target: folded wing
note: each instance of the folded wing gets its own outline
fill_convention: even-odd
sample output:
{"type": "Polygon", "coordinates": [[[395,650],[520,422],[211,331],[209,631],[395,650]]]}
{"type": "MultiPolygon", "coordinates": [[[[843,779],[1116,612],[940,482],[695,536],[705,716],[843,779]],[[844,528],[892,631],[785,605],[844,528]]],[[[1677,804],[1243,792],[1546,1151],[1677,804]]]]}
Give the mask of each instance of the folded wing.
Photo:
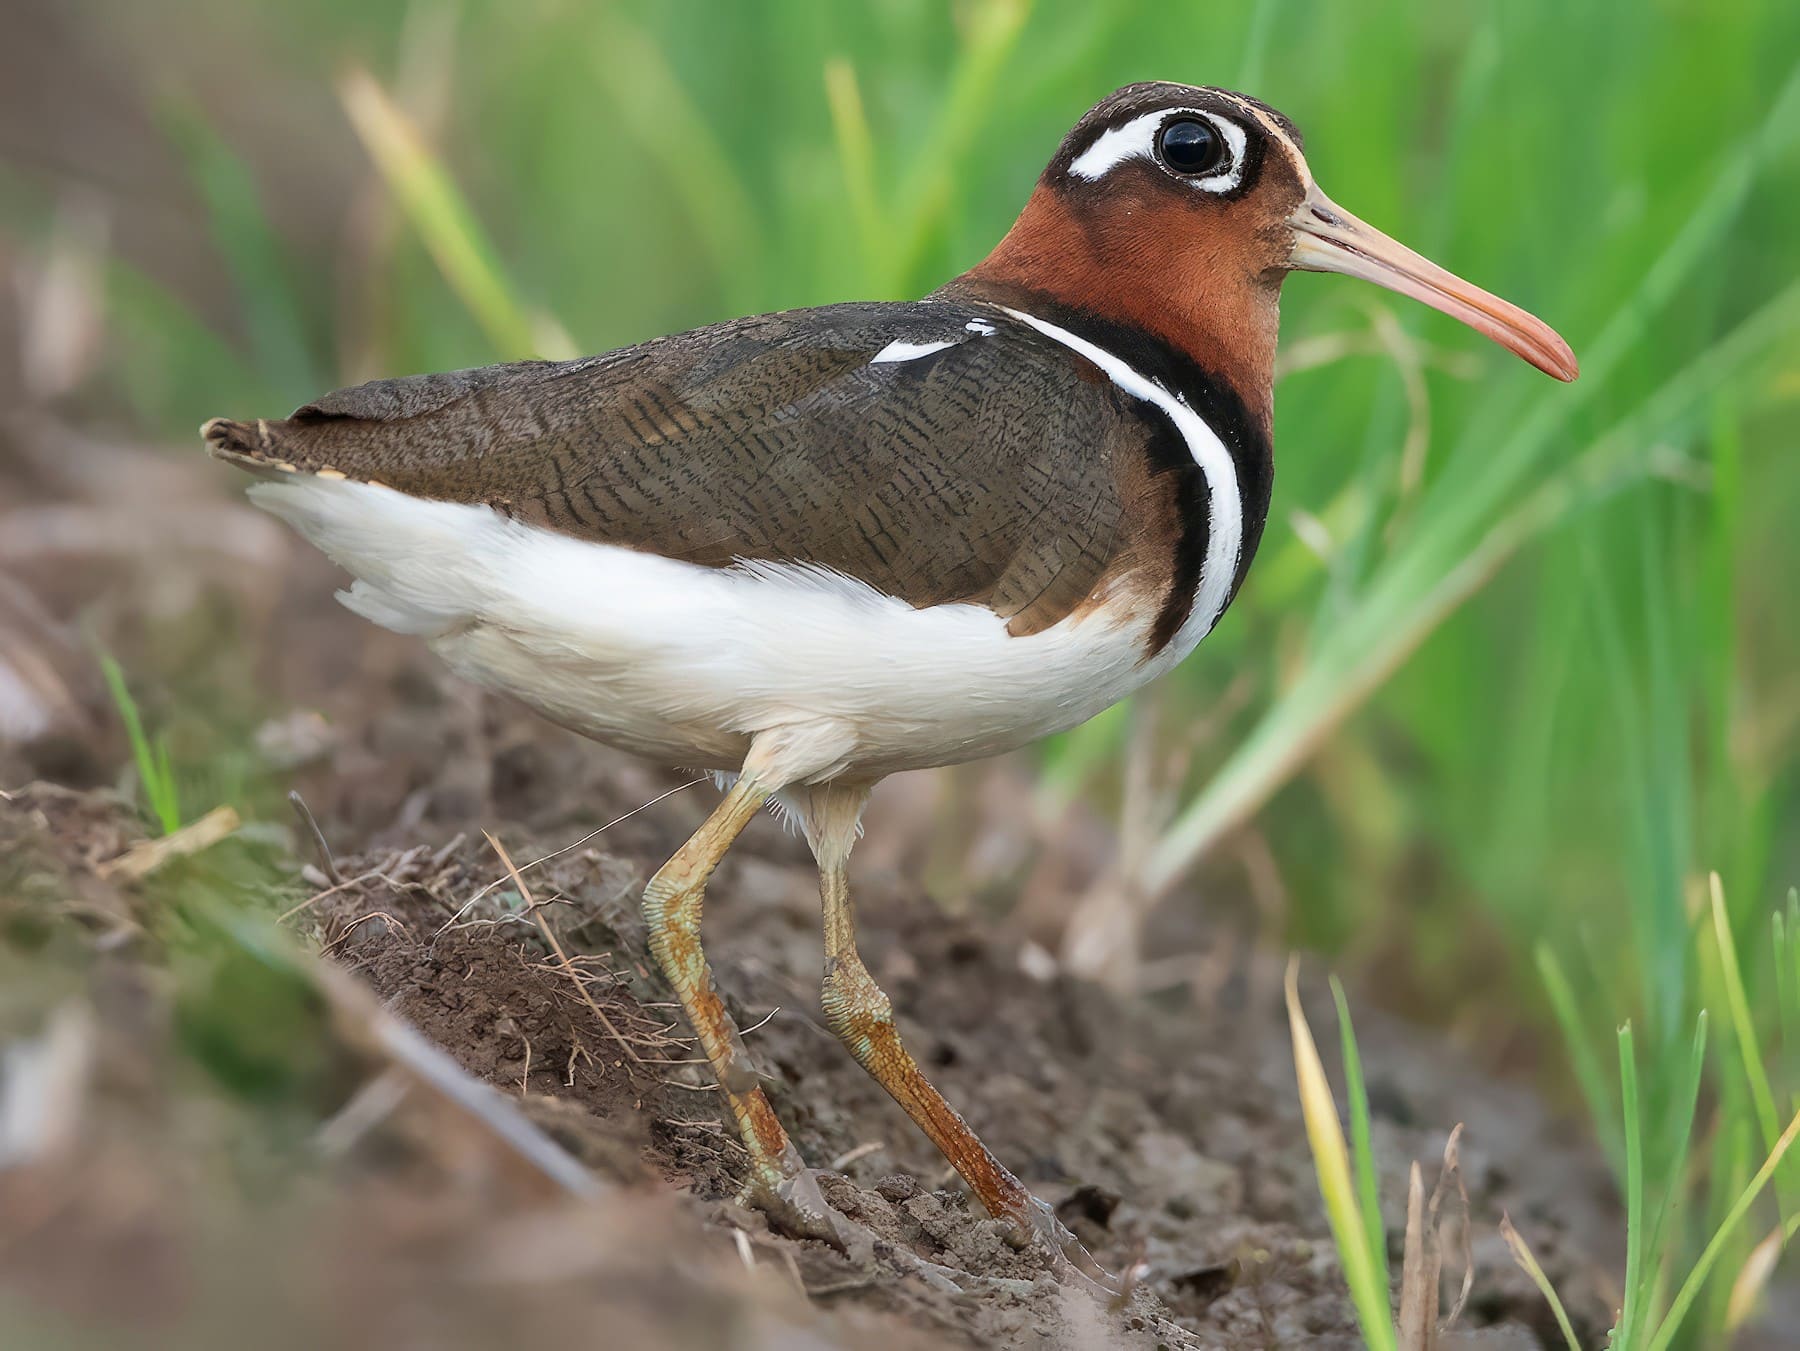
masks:
{"type": "Polygon", "coordinates": [[[1148,429],[1137,406],[1067,350],[986,306],[934,303],[844,305],[739,320],[570,363],[530,362],[378,382],[329,394],[280,421],[208,423],[205,437],[216,455],[265,474],[293,472],[375,481],[424,499],[480,504],[577,538],[625,546],[713,568],[755,561],[828,567],[917,606],[964,602],[990,606],[1017,633],[1035,632],[1065,617],[1089,595],[1124,546],[1123,518],[1148,429]]]}

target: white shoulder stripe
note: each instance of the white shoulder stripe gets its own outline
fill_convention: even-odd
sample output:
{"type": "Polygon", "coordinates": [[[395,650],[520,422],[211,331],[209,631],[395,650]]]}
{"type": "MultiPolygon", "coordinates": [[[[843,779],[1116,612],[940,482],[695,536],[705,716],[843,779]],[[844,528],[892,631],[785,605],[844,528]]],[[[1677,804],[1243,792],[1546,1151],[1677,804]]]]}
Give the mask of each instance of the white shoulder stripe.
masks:
{"type": "Polygon", "coordinates": [[[1005,312],[1086,358],[1128,395],[1156,406],[1171,419],[1205,478],[1208,491],[1208,541],[1201,576],[1189,615],[1172,646],[1180,647],[1183,654],[1210,631],[1225,607],[1237,571],[1243,536],[1243,512],[1236,463],[1216,433],[1186,401],[1104,349],[1064,329],[1023,312],[1005,307],[1005,312]]]}

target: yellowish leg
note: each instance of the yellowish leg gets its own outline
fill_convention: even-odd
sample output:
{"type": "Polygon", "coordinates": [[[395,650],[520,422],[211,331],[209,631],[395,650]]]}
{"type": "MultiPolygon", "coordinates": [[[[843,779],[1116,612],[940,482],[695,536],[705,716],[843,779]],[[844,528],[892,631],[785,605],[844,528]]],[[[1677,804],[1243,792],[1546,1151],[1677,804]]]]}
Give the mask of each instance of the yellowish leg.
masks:
{"type": "Polygon", "coordinates": [[[783,1129],[761,1087],[737,1027],[718,994],[699,938],[706,883],[725,853],[770,795],[747,774],[729,791],[717,809],[647,885],[642,904],[652,952],[675,991],[723,1089],[751,1161],[745,1200],[768,1211],[775,1220],[799,1232],[838,1241],[840,1225],[821,1196],[814,1178],[783,1129]]]}
{"type": "Polygon", "coordinates": [[[885,1089],[940,1150],[990,1214],[1006,1223],[1016,1244],[1042,1243],[1053,1260],[1071,1259],[1088,1275],[1107,1279],[1047,1205],[1038,1199],[993,1155],[924,1075],[898,1038],[889,999],[870,976],[856,949],[854,913],[848,890],[847,861],[868,787],[828,784],[812,790],[808,806],[808,833],[820,867],[825,956],[822,1004],[830,1027],[860,1064],[885,1089]]]}

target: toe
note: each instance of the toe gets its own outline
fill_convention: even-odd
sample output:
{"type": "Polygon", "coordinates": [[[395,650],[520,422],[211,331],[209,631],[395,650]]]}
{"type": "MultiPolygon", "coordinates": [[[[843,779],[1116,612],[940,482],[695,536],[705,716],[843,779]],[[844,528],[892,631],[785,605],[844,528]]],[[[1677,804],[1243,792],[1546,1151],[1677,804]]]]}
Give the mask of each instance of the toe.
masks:
{"type": "Polygon", "coordinates": [[[1019,1246],[1035,1248],[1046,1257],[1050,1270],[1063,1281],[1084,1286],[1097,1295],[1114,1298],[1124,1292],[1124,1283],[1101,1266],[1060,1219],[1049,1204],[1033,1196],[1024,1215],[1013,1217],[1013,1227],[1019,1238],[1019,1246]]]}
{"type": "Polygon", "coordinates": [[[803,1168],[767,1186],[750,1186],[742,1198],[745,1203],[765,1212],[772,1226],[793,1237],[817,1239],[832,1244],[861,1267],[873,1261],[875,1234],[841,1214],[827,1202],[820,1187],[816,1170],[803,1168]]]}

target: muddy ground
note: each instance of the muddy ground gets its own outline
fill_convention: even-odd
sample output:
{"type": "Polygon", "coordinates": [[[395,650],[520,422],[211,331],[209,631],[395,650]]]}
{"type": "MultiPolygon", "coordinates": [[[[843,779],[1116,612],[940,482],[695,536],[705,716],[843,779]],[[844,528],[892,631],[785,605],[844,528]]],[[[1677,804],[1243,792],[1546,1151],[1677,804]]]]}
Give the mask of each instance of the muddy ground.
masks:
{"type": "MultiPolygon", "coordinates": [[[[947,811],[1003,824],[1028,813],[1024,771],[1010,764],[886,785],[853,868],[865,955],[921,1064],[979,1132],[1115,1272],[1136,1271],[1131,1296],[1108,1304],[1057,1282],[1002,1241],[934,1151],[823,1028],[815,879],[804,847],[771,818],[751,827],[712,884],[705,939],[781,1117],[810,1161],[837,1170],[830,1198],[885,1239],[871,1266],[779,1233],[733,1201],[743,1155],[645,946],[634,895],[717,797],[672,773],[626,761],[453,682],[413,643],[374,631],[330,603],[332,570],[238,507],[204,466],[139,466],[96,447],[46,462],[18,441],[12,488],[101,515],[84,550],[9,558],[9,640],[56,677],[49,719],[0,755],[0,1039],[9,1048],[0,1114],[0,1321],[8,1346],[740,1346],[967,1345],[1346,1347],[1358,1345],[1299,1117],[1277,955],[1203,919],[1218,896],[1176,898],[1158,966],[1189,976],[1127,997],[1067,977],[1036,938],[1069,908],[1110,833],[1083,813],[988,849],[1026,857],[996,897],[950,914],[921,881],[947,811]],[[225,844],[131,882],[106,872],[148,832],[116,785],[129,755],[89,668],[78,622],[120,652],[142,683],[147,714],[243,725],[245,762],[213,785],[255,818],[225,844]],[[509,1155],[370,1051],[374,1013],[319,986],[311,954],[333,963],[523,1113],[601,1184],[585,1196],[509,1155]],[[178,476],[186,550],[147,566],[102,514],[135,473],[178,476]],[[324,850],[279,800],[291,786],[313,812],[324,850]],[[518,886],[484,833],[523,867],[518,886]]],[[[1395,1258],[1409,1162],[1435,1178],[1449,1127],[1462,1121],[1474,1273],[1468,1303],[1445,1345],[1558,1346],[1545,1309],[1496,1236],[1503,1210],[1525,1231],[1592,1345],[1609,1323],[1620,1225],[1604,1170],[1575,1127],[1425,1033],[1383,1021],[1368,992],[1354,991],[1395,1258]]],[[[1447,1226],[1446,1303],[1460,1278],[1458,1226],[1447,1226]]],[[[1328,1001],[1310,1007],[1327,1059],[1336,1039],[1328,1001]]]]}

